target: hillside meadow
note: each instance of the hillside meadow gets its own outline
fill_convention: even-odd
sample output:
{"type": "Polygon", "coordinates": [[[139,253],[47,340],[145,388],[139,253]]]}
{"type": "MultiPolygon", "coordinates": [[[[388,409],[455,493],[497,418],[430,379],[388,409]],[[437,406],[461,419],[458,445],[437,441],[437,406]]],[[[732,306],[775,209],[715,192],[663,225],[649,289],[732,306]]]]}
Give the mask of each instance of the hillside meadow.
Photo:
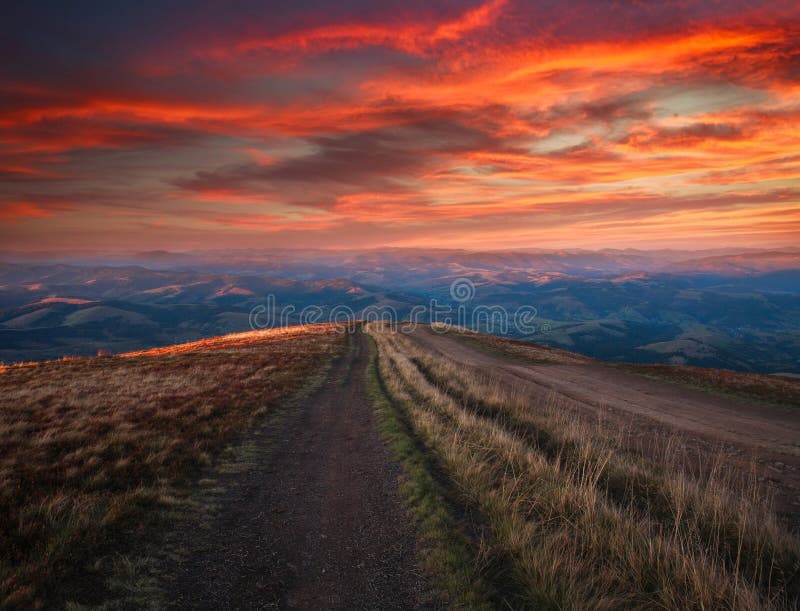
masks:
{"type": "Polygon", "coordinates": [[[346,337],[333,326],[319,325],[229,335],[181,345],[114,356],[71,359],[0,367],[0,516],[0,608],[50,608],[70,603],[99,604],[104,600],[106,583],[138,541],[151,535],[170,510],[179,505],[192,481],[216,459],[225,447],[285,399],[320,376],[333,356],[345,350],[346,337]]]}
{"type": "MultiPolygon", "coordinates": [[[[375,343],[373,378],[384,426],[410,477],[405,492],[426,542],[427,568],[438,575],[446,596],[459,606],[546,609],[795,609],[800,593],[800,539],[774,511],[768,494],[752,477],[740,476],[711,456],[706,469],[692,468],[694,456],[682,451],[679,438],[638,437],[632,446],[624,430],[579,413],[570,397],[551,391],[529,392],[526,386],[510,383],[496,371],[454,360],[443,342],[428,344],[374,322],[367,327],[375,343]]],[[[549,367],[578,362],[578,357],[549,349],[467,333],[470,345],[479,342],[488,353],[508,353],[512,363],[525,360],[549,367]]],[[[662,383],[663,392],[677,392],[672,383],[662,383]]]]}

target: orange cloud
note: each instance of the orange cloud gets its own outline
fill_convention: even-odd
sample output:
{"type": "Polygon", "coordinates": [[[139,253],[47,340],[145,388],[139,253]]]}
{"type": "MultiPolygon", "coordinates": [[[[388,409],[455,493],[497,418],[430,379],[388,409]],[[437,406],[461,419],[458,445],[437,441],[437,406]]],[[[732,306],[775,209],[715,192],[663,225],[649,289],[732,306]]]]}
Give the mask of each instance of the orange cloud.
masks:
{"type": "MultiPolygon", "coordinates": [[[[557,16],[517,0],[486,0],[455,14],[451,7],[349,15],[343,8],[334,19],[303,14],[284,28],[258,22],[206,37],[189,35],[128,61],[99,81],[88,68],[84,80],[54,74],[18,75],[1,85],[9,100],[0,116],[0,177],[8,202],[0,210],[4,219],[32,218],[55,226],[61,221],[42,200],[72,201],[81,210],[105,209],[110,217],[142,220],[200,231],[291,232],[300,243],[314,243],[318,234],[340,232],[344,243],[362,226],[392,231],[395,243],[438,244],[437,232],[464,231],[447,239],[466,244],[504,239],[575,240],[615,243],[634,228],[659,240],[694,239],[705,222],[722,241],[736,235],[767,242],[770,234],[783,239],[797,229],[793,191],[800,176],[800,86],[796,83],[800,16],[768,7],[747,13],[689,15],[681,22],[615,29],[582,21],[572,29],[561,27],[583,16],[560,10],[557,16]],[[550,18],[538,28],[536,11],[550,18]]],[[[649,6],[619,8],[647,16],[649,6]]]]}
{"type": "Polygon", "coordinates": [[[0,205],[0,218],[8,222],[13,222],[25,219],[45,219],[51,217],[51,212],[47,209],[33,203],[25,202],[2,202],[0,205]]]}

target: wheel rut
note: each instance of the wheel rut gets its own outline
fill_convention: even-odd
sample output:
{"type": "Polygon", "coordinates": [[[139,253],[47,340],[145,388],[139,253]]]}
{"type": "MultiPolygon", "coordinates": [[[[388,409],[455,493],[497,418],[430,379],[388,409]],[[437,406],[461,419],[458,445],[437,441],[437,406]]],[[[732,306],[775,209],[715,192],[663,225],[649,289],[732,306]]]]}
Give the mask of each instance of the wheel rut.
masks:
{"type": "Polygon", "coordinates": [[[335,362],[323,386],[274,422],[267,422],[257,443],[255,467],[228,477],[210,528],[182,534],[185,559],[174,567],[166,591],[172,608],[287,609],[417,609],[428,596],[417,567],[414,538],[397,491],[399,467],[393,463],[377,429],[365,379],[369,357],[366,339],[360,330],[351,337],[351,352],[335,362]]]}

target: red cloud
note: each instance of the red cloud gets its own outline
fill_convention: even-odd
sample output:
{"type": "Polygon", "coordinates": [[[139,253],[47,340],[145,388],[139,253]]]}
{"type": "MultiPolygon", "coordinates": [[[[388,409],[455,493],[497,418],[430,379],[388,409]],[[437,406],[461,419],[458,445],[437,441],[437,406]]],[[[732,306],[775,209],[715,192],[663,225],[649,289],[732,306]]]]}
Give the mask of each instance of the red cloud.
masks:
{"type": "Polygon", "coordinates": [[[64,204],[58,203],[54,206],[49,206],[33,202],[19,201],[0,201],[0,218],[7,222],[13,222],[25,219],[47,219],[53,216],[54,208],[64,208],[64,204]]]}
{"type": "Polygon", "coordinates": [[[456,18],[439,23],[419,22],[397,23],[364,23],[356,22],[326,25],[273,37],[248,38],[237,42],[231,47],[220,47],[204,50],[210,56],[224,57],[234,53],[244,53],[267,50],[272,51],[314,53],[371,46],[383,46],[414,54],[424,55],[441,42],[457,40],[474,31],[492,24],[499,15],[507,0],[490,0],[484,4],[465,12],[456,18]]]}
{"type": "Polygon", "coordinates": [[[705,217],[735,233],[749,225],[783,236],[797,224],[790,214],[785,227],[759,216],[798,205],[781,194],[798,181],[800,18],[797,8],[768,7],[745,13],[692,3],[620,6],[616,13],[600,14],[594,2],[556,11],[515,0],[488,0],[457,12],[451,7],[364,12],[327,18],[315,13],[275,22],[256,19],[182,35],[143,50],[92,55],[104,71],[87,60],[47,69],[43,59],[0,80],[4,95],[0,117],[0,178],[5,192],[0,214],[6,221],[28,218],[58,228],[56,201],[72,201],[76,209],[107,211],[94,217],[98,228],[113,214],[116,224],[134,232],[144,223],[189,231],[290,231],[299,236],[339,230],[349,236],[364,223],[425,237],[447,222],[461,222],[465,241],[480,242],[506,222],[521,236],[539,236],[537,222],[556,234],[599,242],[633,226],[629,210],[636,208],[636,223],[654,236],[681,235],[680,214],[687,212],[686,235],[692,235],[705,217]],[[747,216],[720,213],[718,203],[735,201],[731,190],[745,184],[755,199],[737,200],[747,216]],[[659,10],[682,17],[659,24],[659,10]],[[706,201],[707,217],[696,209],[706,201]]]}

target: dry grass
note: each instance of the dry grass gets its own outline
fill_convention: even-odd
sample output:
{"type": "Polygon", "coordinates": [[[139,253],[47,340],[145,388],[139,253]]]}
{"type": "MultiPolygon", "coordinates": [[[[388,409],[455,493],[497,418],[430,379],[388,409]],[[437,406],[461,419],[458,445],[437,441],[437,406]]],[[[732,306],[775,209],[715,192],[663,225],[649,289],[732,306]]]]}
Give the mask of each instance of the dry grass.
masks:
{"type": "Polygon", "coordinates": [[[680,454],[665,446],[657,461],[629,451],[608,430],[569,418],[557,398],[518,396],[483,373],[427,352],[406,338],[371,324],[379,352],[379,365],[386,389],[424,443],[434,453],[463,492],[464,501],[478,508],[491,526],[495,541],[494,552],[512,561],[515,606],[567,608],[781,608],[795,605],[799,591],[800,543],[779,524],[753,487],[726,477],[716,468],[699,479],[688,476],[680,454]]]}
{"type": "Polygon", "coordinates": [[[372,398],[376,408],[381,431],[403,472],[399,487],[409,516],[419,541],[417,552],[421,565],[430,577],[438,600],[448,608],[467,609],[479,611],[497,607],[491,580],[485,575],[486,567],[474,561],[475,556],[480,554],[480,534],[466,531],[464,521],[457,518],[460,508],[457,502],[451,502],[452,491],[440,477],[431,455],[418,443],[408,422],[387,398],[384,382],[378,370],[374,341],[371,343],[371,356],[368,381],[372,398]]]}
{"type": "MultiPolygon", "coordinates": [[[[699,367],[672,365],[654,365],[623,363],[616,366],[626,371],[702,390],[800,408],[800,379],[792,379],[778,376],[699,367]]],[[[529,342],[481,334],[464,328],[450,327],[447,334],[483,352],[530,364],[574,364],[598,362],[588,357],[529,342]]]]}
{"type": "Polygon", "coordinates": [[[98,603],[103,600],[103,584],[108,578],[101,558],[124,553],[139,538],[149,535],[160,513],[178,502],[182,490],[223,447],[250,426],[276,402],[299,388],[335,354],[344,349],[346,337],[331,326],[321,326],[240,334],[178,346],[124,355],[7,366],[0,369],[0,526],[0,606],[26,608],[61,606],[67,602],[98,603]]]}
{"type": "Polygon", "coordinates": [[[796,407],[800,407],[800,381],[777,376],[688,366],[626,364],[619,367],[639,374],[704,390],[796,407]]]}

